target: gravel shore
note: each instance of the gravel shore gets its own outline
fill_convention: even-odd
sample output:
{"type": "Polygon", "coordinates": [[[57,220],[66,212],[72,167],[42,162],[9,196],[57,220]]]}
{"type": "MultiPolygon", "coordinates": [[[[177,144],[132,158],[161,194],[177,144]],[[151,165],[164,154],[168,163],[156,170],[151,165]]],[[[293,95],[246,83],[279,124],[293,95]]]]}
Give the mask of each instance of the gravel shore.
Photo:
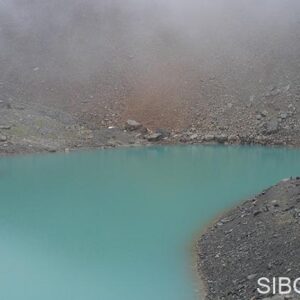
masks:
{"type": "Polygon", "coordinates": [[[103,126],[95,123],[91,120],[87,121],[79,116],[45,106],[40,104],[32,105],[24,103],[0,103],[0,155],[45,152],[53,152],[70,151],[80,149],[95,148],[99,149],[103,148],[144,146],[156,144],[199,144],[252,145],[266,145],[270,146],[275,145],[300,147],[300,135],[297,130],[289,130],[289,132],[279,129],[273,132],[258,132],[249,134],[241,127],[237,133],[231,133],[225,130],[208,131],[207,128],[200,129],[195,127],[183,128],[179,130],[162,128],[155,129],[146,127],[145,125],[134,120],[128,120],[123,122],[118,125],[103,126]]]}
{"type": "Polygon", "coordinates": [[[205,300],[228,299],[246,300],[263,299],[300,299],[299,295],[280,296],[275,294],[262,295],[257,290],[259,286],[257,280],[262,277],[270,278],[277,277],[289,277],[292,281],[300,276],[300,238],[299,234],[300,226],[300,177],[294,179],[287,179],[268,189],[251,199],[234,208],[215,221],[206,231],[197,242],[198,271],[204,284],[206,292],[205,300]]]}

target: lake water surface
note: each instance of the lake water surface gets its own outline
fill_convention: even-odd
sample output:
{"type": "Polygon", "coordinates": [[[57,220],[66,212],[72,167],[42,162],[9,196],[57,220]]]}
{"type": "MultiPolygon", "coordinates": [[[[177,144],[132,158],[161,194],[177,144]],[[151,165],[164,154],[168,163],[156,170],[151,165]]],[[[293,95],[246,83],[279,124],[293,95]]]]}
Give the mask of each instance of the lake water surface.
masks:
{"type": "Polygon", "coordinates": [[[300,150],[250,147],[193,146],[125,149],[79,152],[70,154],[38,155],[0,158],[0,299],[10,300],[197,300],[196,286],[193,280],[191,246],[194,239],[209,221],[223,210],[275,183],[283,178],[300,174],[300,150]]]}

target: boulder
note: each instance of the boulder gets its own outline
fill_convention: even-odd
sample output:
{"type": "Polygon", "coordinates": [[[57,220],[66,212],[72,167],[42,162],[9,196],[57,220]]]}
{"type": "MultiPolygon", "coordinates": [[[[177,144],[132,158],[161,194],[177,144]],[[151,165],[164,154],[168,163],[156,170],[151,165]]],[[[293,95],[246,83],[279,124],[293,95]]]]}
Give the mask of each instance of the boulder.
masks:
{"type": "Polygon", "coordinates": [[[129,131],[134,131],[142,128],[142,124],[134,120],[127,120],[125,125],[125,129],[129,131]]]}
{"type": "Polygon", "coordinates": [[[150,142],[155,142],[160,140],[164,137],[163,136],[161,133],[157,132],[150,134],[144,137],[150,142]]]}

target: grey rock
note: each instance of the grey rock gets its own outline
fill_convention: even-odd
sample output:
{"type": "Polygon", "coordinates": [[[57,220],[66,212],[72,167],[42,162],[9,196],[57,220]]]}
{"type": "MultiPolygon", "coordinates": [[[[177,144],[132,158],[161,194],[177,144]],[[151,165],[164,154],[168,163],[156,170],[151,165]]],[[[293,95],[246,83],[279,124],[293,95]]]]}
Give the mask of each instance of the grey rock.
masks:
{"type": "Polygon", "coordinates": [[[0,135],[0,142],[6,142],[7,141],[7,137],[4,135],[0,135]]]}
{"type": "Polygon", "coordinates": [[[281,90],[280,89],[276,89],[270,92],[271,97],[272,96],[276,96],[280,94],[281,92],[281,90]]]}
{"type": "Polygon", "coordinates": [[[285,120],[288,116],[288,114],[284,112],[281,112],[283,113],[279,113],[281,114],[279,115],[281,119],[285,120]]]}
{"type": "Polygon", "coordinates": [[[248,281],[249,280],[252,280],[257,277],[257,274],[251,274],[247,276],[248,281]]]}
{"type": "Polygon", "coordinates": [[[274,85],[269,85],[267,88],[268,91],[270,92],[276,90],[276,86],[274,85]]]}
{"type": "Polygon", "coordinates": [[[253,140],[252,136],[244,135],[239,135],[239,138],[242,144],[250,144],[254,141],[253,140]]]}
{"type": "Polygon", "coordinates": [[[11,126],[9,125],[0,125],[0,130],[7,130],[11,129],[11,126]]]}
{"type": "Polygon", "coordinates": [[[290,299],[292,300],[297,298],[292,297],[294,296],[288,295],[275,295],[271,297],[264,298],[261,300],[286,300],[290,299]]]}
{"type": "Polygon", "coordinates": [[[209,142],[214,140],[215,138],[215,136],[211,134],[208,134],[204,136],[203,139],[204,141],[209,142]]]}
{"type": "Polygon", "coordinates": [[[228,139],[227,135],[223,134],[219,135],[217,135],[215,136],[215,140],[219,143],[225,143],[228,139]]]}
{"type": "Polygon", "coordinates": [[[269,121],[265,123],[264,123],[263,127],[264,133],[266,133],[268,135],[276,133],[279,131],[279,124],[277,120],[274,119],[269,121]]]}
{"type": "Polygon", "coordinates": [[[287,85],[283,88],[283,91],[286,92],[290,90],[290,84],[289,84],[287,85]]]}
{"type": "Polygon", "coordinates": [[[228,142],[233,143],[238,142],[239,141],[239,137],[236,135],[229,135],[228,138],[228,142]]]}
{"type": "Polygon", "coordinates": [[[199,137],[199,135],[197,134],[193,134],[190,136],[190,140],[197,140],[199,137]]]}
{"type": "Polygon", "coordinates": [[[125,125],[125,129],[130,131],[134,131],[142,128],[142,124],[134,120],[127,120],[125,125]]]}
{"type": "Polygon", "coordinates": [[[162,138],[165,138],[170,136],[170,132],[164,129],[160,128],[159,127],[156,131],[156,133],[160,133],[162,136],[162,138]]]}
{"type": "Polygon", "coordinates": [[[146,136],[145,137],[149,142],[153,142],[161,140],[163,137],[163,135],[161,133],[157,132],[155,133],[153,133],[146,136]]]}

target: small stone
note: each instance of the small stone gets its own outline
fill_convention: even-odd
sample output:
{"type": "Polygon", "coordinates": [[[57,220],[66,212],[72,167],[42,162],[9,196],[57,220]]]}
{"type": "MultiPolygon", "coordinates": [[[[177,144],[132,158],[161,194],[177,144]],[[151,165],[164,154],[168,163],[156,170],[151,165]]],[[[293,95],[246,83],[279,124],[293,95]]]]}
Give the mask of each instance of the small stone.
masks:
{"type": "Polygon", "coordinates": [[[239,141],[239,137],[236,135],[229,135],[228,138],[228,142],[232,143],[237,142],[239,141]]]}
{"type": "Polygon", "coordinates": [[[204,136],[203,139],[204,141],[209,142],[214,140],[215,138],[215,136],[210,134],[208,134],[204,136]]]}
{"type": "Polygon", "coordinates": [[[263,126],[264,130],[265,133],[269,135],[272,134],[277,133],[279,130],[279,125],[277,120],[274,119],[270,121],[265,123],[263,126]]]}
{"type": "Polygon", "coordinates": [[[222,135],[217,135],[215,136],[215,140],[219,143],[225,143],[228,139],[228,137],[224,134],[220,134],[222,135]]]}
{"type": "Polygon", "coordinates": [[[4,135],[0,135],[0,142],[6,142],[7,141],[7,137],[4,135]]]}
{"type": "Polygon", "coordinates": [[[285,120],[288,116],[288,114],[283,112],[281,113],[279,114],[281,115],[279,115],[281,119],[285,120]]]}
{"type": "Polygon", "coordinates": [[[157,130],[156,128],[156,133],[160,133],[162,136],[162,138],[165,138],[170,136],[170,132],[164,129],[160,128],[158,128],[157,130]]]}
{"type": "Polygon", "coordinates": [[[247,278],[248,280],[252,280],[258,275],[256,274],[250,274],[252,275],[248,275],[247,278]]]}
{"type": "Polygon", "coordinates": [[[199,136],[197,135],[199,134],[193,134],[190,136],[190,140],[197,140],[199,136]]]}
{"type": "Polygon", "coordinates": [[[153,133],[146,136],[145,137],[149,142],[153,142],[161,140],[163,137],[163,135],[161,133],[157,132],[158,133],[153,133]]]}
{"type": "Polygon", "coordinates": [[[256,210],[255,212],[254,210],[253,216],[256,216],[262,213],[260,210],[256,210]]]}

